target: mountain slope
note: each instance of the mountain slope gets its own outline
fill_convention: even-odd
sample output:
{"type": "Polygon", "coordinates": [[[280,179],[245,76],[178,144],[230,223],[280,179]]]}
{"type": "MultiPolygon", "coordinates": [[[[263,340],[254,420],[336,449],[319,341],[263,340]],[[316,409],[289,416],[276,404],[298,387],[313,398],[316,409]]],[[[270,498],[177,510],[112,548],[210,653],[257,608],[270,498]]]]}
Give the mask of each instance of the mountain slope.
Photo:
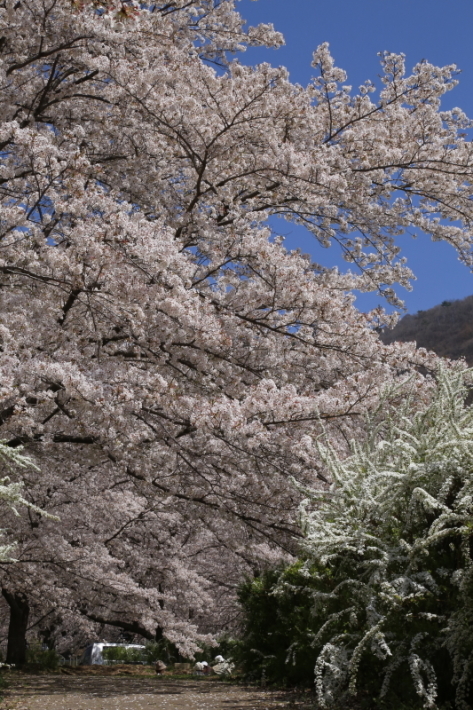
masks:
{"type": "Polygon", "coordinates": [[[473,365],[473,295],[461,300],[447,301],[426,311],[420,311],[414,315],[405,315],[393,329],[386,329],[381,332],[380,337],[385,344],[395,341],[416,341],[418,347],[423,347],[433,351],[439,355],[455,359],[464,357],[469,365],[473,365]]]}

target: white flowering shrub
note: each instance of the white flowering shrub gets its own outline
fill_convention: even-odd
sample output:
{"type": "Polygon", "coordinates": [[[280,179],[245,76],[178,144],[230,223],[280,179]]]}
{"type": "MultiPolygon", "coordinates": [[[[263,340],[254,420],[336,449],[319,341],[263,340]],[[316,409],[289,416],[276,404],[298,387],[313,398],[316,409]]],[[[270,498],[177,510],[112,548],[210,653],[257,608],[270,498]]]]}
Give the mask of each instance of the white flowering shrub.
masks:
{"type": "Polygon", "coordinates": [[[423,708],[450,707],[465,710],[472,707],[473,651],[473,407],[464,405],[470,372],[441,369],[431,403],[420,408],[417,402],[405,401],[403,405],[372,420],[368,441],[351,443],[351,455],[343,461],[331,446],[321,444],[320,451],[334,481],[328,491],[311,492],[302,509],[306,535],[305,550],[310,580],[314,616],[319,620],[317,633],[312,636],[312,646],[316,651],[315,680],[319,705],[324,709],[362,691],[375,697],[407,702],[423,708]]]}

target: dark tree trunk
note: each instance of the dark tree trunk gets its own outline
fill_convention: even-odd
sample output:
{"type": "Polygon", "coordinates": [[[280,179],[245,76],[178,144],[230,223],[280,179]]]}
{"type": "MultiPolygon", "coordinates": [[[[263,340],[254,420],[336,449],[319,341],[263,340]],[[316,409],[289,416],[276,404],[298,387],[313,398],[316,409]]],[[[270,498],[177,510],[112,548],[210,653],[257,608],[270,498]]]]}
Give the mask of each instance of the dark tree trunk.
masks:
{"type": "MultiPolygon", "coordinates": [[[[155,641],[159,643],[161,641],[164,639],[163,628],[159,625],[157,625],[155,635],[155,641]]],[[[159,583],[158,586],[158,590],[161,595],[163,592],[163,587],[161,583],[159,583]]],[[[165,600],[161,599],[159,601],[159,605],[162,610],[164,607],[164,601],[165,600]]]]}
{"type": "Polygon", "coordinates": [[[8,633],[8,639],[6,663],[21,666],[26,663],[26,651],[27,649],[26,636],[30,609],[27,597],[22,593],[14,593],[2,588],[2,594],[9,606],[10,610],[10,617],[8,633]]]}

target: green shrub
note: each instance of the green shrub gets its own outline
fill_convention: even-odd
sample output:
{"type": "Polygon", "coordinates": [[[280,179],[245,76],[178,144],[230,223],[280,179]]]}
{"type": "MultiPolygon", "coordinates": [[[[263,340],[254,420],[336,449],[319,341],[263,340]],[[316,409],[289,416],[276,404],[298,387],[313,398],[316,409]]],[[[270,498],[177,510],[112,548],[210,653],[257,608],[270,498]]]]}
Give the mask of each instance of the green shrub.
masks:
{"type": "Polygon", "coordinates": [[[61,656],[53,649],[43,649],[39,642],[33,642],[28,646],[26,654],[26,660],[27,664],[35,667],[41,670],[53,670],[58,667],[61,656]]]}
{"type": "Polygon", "coordinates": [[[146,663],[151,665],[156,663],[158,660],[162,660],[165,662],[164,658],[166,653],[163,643],[159,642],[147,642],[145,648],[144,652],[144,656],[146,663]]]}
{"type": "Polygon", "coordinates": [[[282,685],[311,685],[313,681],[315,660],[312,641],[320,621],[312,615],[312,581],[303,563],[300,562],[288,568],[266,571],[262,575],[243,584],[239,591],[239,599],[244,615],[244,631],[233,652],[234,658],[242,668],[248,680],[264,680],[282,685]]]}
{"type": "Polygon", "coordinates": [[[128,648],[121,646],[109,646],[103,648],[102,655],[104,660],[119,663],[141,663],[147,660],[145,652],[143,649],[135,648],[128,648]]]}
{"type": "Polygon", "coordinates": [[[156,663],[158,659],[169,665],[183,660],[183,658],[174,644],[165,638],[163,638],[158,641],[150,641],[146,643],[144,654],[147,663],[152,664],[156,663]]]}

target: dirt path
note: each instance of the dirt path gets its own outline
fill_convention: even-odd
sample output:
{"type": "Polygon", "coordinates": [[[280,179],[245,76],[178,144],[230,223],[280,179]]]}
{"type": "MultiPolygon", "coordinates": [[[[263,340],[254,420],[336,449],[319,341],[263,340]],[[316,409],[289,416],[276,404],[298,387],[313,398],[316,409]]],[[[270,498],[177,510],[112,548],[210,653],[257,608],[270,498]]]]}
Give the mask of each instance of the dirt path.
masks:
{"type": "Polygon", "coordinates": [[[295,710],[296,704],[287,694],[263,689],[243,687],[218,682],[149,678],[93,677],[75,677],[52,675],[24,676],[12,678],[3,700],[0,704],[0,710],[285,710],[289,708],[295,710]]]}

